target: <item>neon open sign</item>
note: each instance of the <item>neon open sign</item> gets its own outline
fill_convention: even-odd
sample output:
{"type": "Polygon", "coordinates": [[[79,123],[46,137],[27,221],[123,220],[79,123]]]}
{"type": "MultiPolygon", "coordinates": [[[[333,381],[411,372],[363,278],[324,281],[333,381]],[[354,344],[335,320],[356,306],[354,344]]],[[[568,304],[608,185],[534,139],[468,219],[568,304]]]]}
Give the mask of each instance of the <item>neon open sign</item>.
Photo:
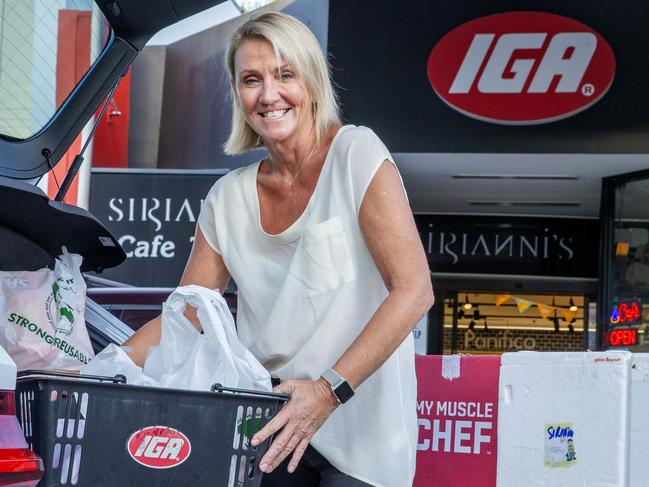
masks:
{"type": "Polygon", "coordinates": [[[642,304],[640,299],[634,299],[632,300],[622,301],[613,303],[612,310],[610,316],[610,323],[613,325],[630,325],[642,323],[642,304]]]}
{"type": "Polygon", "coordinates": [[[609,344],[614,347],[623,346],[631,346],[637,344],[637,329],[619,329],[609,332],[609,344]]]}

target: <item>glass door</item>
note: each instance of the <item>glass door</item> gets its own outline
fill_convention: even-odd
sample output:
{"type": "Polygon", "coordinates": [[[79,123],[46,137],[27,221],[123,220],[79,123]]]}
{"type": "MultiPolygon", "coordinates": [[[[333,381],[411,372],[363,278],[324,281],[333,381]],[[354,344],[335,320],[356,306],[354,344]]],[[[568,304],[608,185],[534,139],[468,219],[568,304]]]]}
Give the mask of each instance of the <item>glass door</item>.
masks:
{"type": "Polygon", "coordinates": [[[603,179],[601,220],[600,285],[598,302],[603,304],[598,308],[598,343],[601,348],[610,349],[625,349],[638,352],[649,352],[649,174],[649,170],[603,179]]]}

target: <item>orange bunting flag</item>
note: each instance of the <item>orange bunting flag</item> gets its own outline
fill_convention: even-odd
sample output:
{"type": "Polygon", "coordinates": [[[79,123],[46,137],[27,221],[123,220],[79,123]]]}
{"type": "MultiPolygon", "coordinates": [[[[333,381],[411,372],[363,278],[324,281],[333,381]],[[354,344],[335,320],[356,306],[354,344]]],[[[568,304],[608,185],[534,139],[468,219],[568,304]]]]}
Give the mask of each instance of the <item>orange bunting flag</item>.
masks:
{"type": "Polygon", "coordinates": [[[495,302],[496,306],[498,307],[508,301],[512,296],[509,294],[501,294],[497,296],[496,295],[495,302]]]}
{"type": "Polygon", "coordinates": [[[561,309],[561,314],[565,321],[569,323],[576,317],[576,312],[572,311],[569,309],[561,309]]]}
{"type": "Polygon", "coordinates": [[[543,319],[547,319],[550,314],[552,308],[550,306],[543,304],[537,303],[537,307],[540,314],[543,319]]]}
{"type": "Polygon", "coordinates": [[[520,314],[526,311],[533,303],[529,301],[518,298],[515,298],[515,301],[520,314]]]}

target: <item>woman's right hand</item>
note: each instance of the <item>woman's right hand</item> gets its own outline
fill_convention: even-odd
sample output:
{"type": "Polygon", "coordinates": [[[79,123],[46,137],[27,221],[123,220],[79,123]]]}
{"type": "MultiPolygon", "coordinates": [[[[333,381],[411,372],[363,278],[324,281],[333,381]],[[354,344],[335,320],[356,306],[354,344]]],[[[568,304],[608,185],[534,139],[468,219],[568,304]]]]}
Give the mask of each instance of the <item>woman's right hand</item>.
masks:
{"type": "MultiPolygon", "coordinates": [[[[193,284],[213,289],[218,289],[222,292],[228,287],[230,276],[221,256],[211,247],[203,235],[199,225],[197,226],[192,250],[181,279],[180,286],[193,284]]],[[[126,353],[138,366],[142,367],[150,347],[159,345],[161,334],[161,316],[158,316],[144,325],[131,337],[123,345],[131,349],[126,353]]],[[[185,313],[188,318],[200,332],[201,328],[196,316],[196,311],[193,307],[188,306],[185,313]]]]}

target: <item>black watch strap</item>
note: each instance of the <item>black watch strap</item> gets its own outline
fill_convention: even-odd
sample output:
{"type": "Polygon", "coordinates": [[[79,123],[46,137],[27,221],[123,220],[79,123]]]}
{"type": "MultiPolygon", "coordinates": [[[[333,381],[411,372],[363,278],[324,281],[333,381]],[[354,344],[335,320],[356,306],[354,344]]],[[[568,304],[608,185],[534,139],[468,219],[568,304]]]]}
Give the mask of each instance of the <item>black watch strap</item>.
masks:
{"type": "Polygon", "coordinates": [[[334,370],[330,368],[321,375],[324,380],[328,382],[339,403],[342,404],[346,403],[354,394],[354,390],[348,382],[334,370]]]}

